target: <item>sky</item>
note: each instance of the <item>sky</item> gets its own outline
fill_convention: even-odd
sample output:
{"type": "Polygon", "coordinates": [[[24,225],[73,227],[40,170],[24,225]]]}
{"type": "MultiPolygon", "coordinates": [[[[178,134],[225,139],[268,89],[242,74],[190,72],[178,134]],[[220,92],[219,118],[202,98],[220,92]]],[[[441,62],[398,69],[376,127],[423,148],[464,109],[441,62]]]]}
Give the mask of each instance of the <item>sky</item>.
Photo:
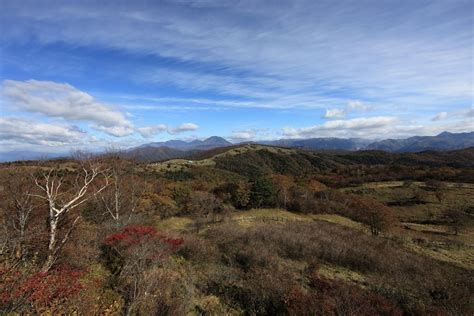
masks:
{"type": "Polygon", "coordinates": [[[150,1],[84,1],[0,0],[0,152],[27,150],[31,151],[58,152],[74,149],[127,148],[146,143],[171,139],[203,139],[217,134],[233,142],[287,138],[329,137],[403,138],[415,135],[435,135],[443,131],[465,132],[474,130],[473,86],[474,82],[474,3],[470,1],[385,0],[381,1],[262,1],[190,0],[150,1]]]}

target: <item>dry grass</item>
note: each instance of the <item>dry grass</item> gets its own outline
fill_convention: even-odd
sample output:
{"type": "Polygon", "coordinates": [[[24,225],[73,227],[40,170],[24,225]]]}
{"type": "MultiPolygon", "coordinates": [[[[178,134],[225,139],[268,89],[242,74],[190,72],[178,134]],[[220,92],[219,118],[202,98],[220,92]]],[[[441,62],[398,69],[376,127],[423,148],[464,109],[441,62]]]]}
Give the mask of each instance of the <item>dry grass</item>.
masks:
{"type": "Polygon", "coordinates": [[[148,167],[157,172],[163,172],[170,171],[172,172],[179,171],[195,166],[201,167],[208,166],[214,166],[215,162],[211,159],[197,160],[175,159],[173,159],[164,162],[154,163],[149,164],[148,167]]]}
{"type": "Polygon", "coordinates": [[[172,217],[165,219],[158,222],[155,227],[159,231],[176,233],[185,231],[189,230],[189,225],[190,227],[193,222],[193,220],[189,218],[185,217],[172,217]]]}
{"type": "Polygon", "coordinates": [[[300,214],[292,213],[282,209],[254,209],[246,211],[240,211],[236,212],[231,215],[231,219],[239,224],[240,226],[247,227],[253,226],[257,223],[267,223],[265,222],[284,223],[290,221],[311,221],[312,219],[308,216],[300,214]]]}
{"type": "Polygon", "coordinates": [[[424,255],[440,261],[447,262],[457,266],[465,268],[470,270],[474,270],[474,248],[464,245],[455,246],[437,245],[433,244],[425,245],[419,245],[412,243],[405,243],[405,246],[410,250],[416,253],[424,255]]]}
{"type": "Polygon", "coordinates": [[[243,226],[251,226],[258,222],[258,223],[265,222],[279,222],[283,223],[289,221],[322,221],[340,225],[353,229],[369,233],[367,226],[363,224],[342,216],[333,214],[304,214],[294,213],[281,209],[253,209],[246,211],[239,211],[232,214],[231,219],[243,226]]]}
{"type": "Polygon", "coordinates": [[[366,225],[363,224],[342,216],[333,214],[316,214],[310,216],[315,220],[328,222],[340,225],[361,231],[368,232],[369,232],[369,230],[366,225]]]}
{"type": "Polygon", "coordinates": [[[340,266],[328,264],[322,264],[318,271],[323,277],[330,279],[337,279],[364,287],[367,283],[365,278],[362,274],[340,266]]]}

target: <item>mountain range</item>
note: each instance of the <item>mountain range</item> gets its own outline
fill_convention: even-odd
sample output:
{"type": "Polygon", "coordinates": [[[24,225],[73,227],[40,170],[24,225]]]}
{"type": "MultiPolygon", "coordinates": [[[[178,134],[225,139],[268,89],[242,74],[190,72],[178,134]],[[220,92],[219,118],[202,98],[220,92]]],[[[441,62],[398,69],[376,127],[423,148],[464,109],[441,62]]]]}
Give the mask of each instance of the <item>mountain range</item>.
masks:
{"type": "MultiPolygon", "coordinates": [[[[271,141],[254,141],[245,143],[249,143],[301,149],[314,151],[323,150],[344,150],[348,151],[367,150],[376,150],[392,152],[417,152],[430,150],[439,151],[455,150],[465,148],[474,147],[474,132],[464,133],[454,133],[444,132],[434,136],[417,136],[404,139],[388,139],[377,141],[359,138],[321,138],[299,139],[283,139],[271,141]]],[[[128,155],[132,156],[140,160],[148,161],[190,157],[200,151],[208,150],[217,148],[242,145],[243,143],[233,144],[221,137],[213,136],[203,141],[199,140],[188,141],[174,140],[163,142],[157,142],[146,144],[133,148],[128,151],[128,155]]]]}
{"type": "MultiPolygon", "coordinates": [[[[347,151],[368,150],[375,150],[391,152],[417,152],[430,150],[439,151],[446,151],[474,147],[474,132],[462,133],[456,133],[444,132],[434,136],[416,136],[403,139],[387,139],[376,141],[359,138],[321,138],[299,139],[284,139],[269,141],[253,141],[244,143],[249,143],[292,148],[316,151],[321,150],[343,150],[347,151]]],[[[190,141],[176,140],[171,140],[163,142],[154,142],[145,144],[131,148],[123,152],[123,155],[135,158],[142,161],[155,161],[176,158],[184,158],[189,157],[203,151],[219,148],[242,145],[243,143],[234,144],[221,137],[213,136],[203,140],[194,140],[190,141]]],[[[10,152],[0,153],[0,161],[9,161],[31,159],[40,159],[41,157],[52,158],[63,155],[44,154],[37,152],[25,152],[10,152]]]]}
{"type": "Polygon", "coordinates": [[[228,141],[221,137],[216,136],[212,136],[202,141],[197,139],[188,142],[181,140],[171,140],[163,142],[155,142],[142,145],[133,149],[146,148],[155,148],[166,147],[179,150],[206,150],[215,148],[220,147],[224,147],[234,145],[228,141]]]}

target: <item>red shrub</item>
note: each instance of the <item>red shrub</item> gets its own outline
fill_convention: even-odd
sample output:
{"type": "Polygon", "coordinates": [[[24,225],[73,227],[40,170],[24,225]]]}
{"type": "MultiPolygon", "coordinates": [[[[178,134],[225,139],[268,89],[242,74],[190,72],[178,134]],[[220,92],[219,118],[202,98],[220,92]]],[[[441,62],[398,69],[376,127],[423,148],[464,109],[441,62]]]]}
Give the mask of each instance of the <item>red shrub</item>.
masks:
{"type": "Polygon", "coordinates": [[[83,271],[75,270],[67,266],[63,266],[48,272],[37,272],[29,275],[22,271],[18,270],[9,270],[3,269],[0,272],[0,277],[2,281],[0,287],[0,309],[13,311],[19,308],[22,312],[31,311],[54,310],[55,307],[76,296],[84,288],[80,281],[81,277],[85,274],[83,271]]]}

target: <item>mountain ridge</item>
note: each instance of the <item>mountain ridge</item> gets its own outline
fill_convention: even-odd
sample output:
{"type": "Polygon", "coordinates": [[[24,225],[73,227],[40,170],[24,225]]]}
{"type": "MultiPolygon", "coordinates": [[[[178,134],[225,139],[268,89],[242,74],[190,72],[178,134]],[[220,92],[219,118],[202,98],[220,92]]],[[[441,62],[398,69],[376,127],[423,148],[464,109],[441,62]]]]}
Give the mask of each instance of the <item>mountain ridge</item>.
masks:
{"type": "MultiPolygon", "coordinates": [[[[153,142],[130,148],[123,151],[126,157],[134,158],[144,161],[156,161],[175,158],[185,158],[200,152],[226,147],[237,146],[247,144],[258,144],[301,149],[313,151],[338,150],[349,151],[374,150],[392,152],[417,152],[433,150],[436,151],[446,151],[474,147],[474,132],[458,133],[451,133],[446,131],[434,136],[417,136],[401,139],[385,139],[376,141],[360,138],[340,138],[330,137],[299,139],[282,139],[267,141],[250,141],[237,143],[233,144],[222,137],[216,136],[212,136],[202,140],[196,139],[188,141],[178,140],[170,140],[162,142],[153,142]]],[[[5,152],[0,154],[0,161],[10,161],[41,158],[46,157],[65,156],[65,154],[43,154],[39,152],[32,153],[20,152],[5,152]]]]}

